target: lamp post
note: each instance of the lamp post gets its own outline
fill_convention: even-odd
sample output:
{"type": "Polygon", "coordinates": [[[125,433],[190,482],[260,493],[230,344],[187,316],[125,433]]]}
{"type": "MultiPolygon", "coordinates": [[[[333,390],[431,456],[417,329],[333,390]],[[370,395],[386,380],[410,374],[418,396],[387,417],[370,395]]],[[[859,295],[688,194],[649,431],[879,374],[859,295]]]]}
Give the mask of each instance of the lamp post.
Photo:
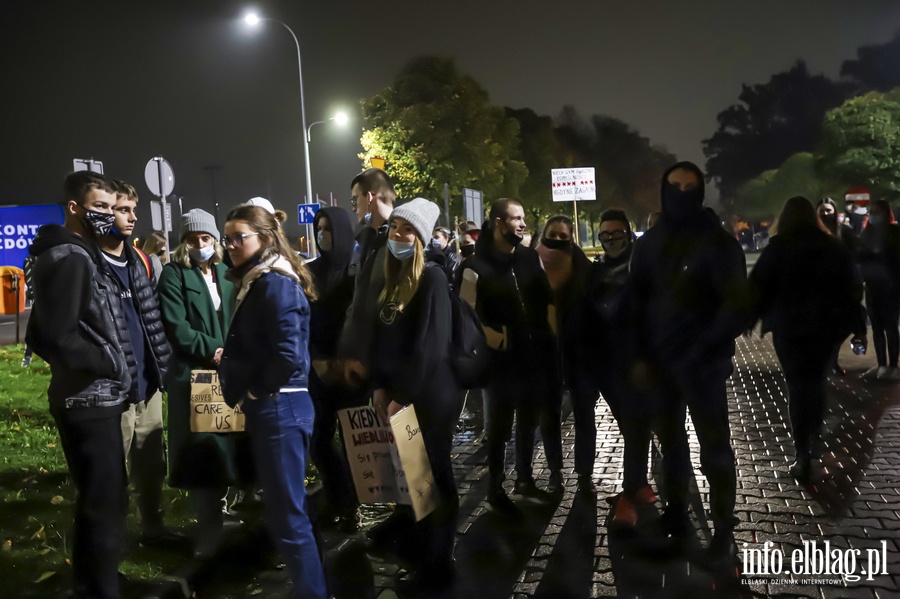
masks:
{"type": "Polygon", "coordinates": [[[341,126],[345,125],[348,122],[349,118],[346,113],[340,112],[332,117],[324,120],[316,121],[310,124],[306,130],[306,142],[308,145],[311,141],[311,131],[314,125],[327,123],[332,121],[341,126]]]}
{"type": "Polygon", "coordinates": [[[294,42],[297,51],[298,69],[298,75],[300,86],[301,112],[301,116],[304,133],[304,151],[306,182],[306,202],[310,203],[314,201],[312,193],[310,161],[309,148],[309,130],[306,125],[304,92],[303,90],[302,67],[300,48],[298,40],[294,32],[288,25],[281,21],[269,18],[262,19],[255,13],[250,12],[244,18],[245,23],[251,26],[255,26],[262,20],[266,20],[275,22],[283,26],[290,34],[294,42]]]}

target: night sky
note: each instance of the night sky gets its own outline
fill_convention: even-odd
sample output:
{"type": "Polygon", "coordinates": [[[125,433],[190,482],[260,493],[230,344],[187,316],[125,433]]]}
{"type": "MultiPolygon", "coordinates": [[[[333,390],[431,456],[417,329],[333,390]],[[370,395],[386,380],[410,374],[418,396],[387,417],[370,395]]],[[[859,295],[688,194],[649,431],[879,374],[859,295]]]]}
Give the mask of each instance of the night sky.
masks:
{"type": "MultiPolygon", "coordinates": [[[[322,197],[333,191],[347,205],[349,180],[359,171],[360,100],[390,84],[403,64],[416,55],[432,53],[454,56],[461,72],[471,75],[487,89],[494,103],[556,116],[565,104],[573,104],[584,117],[598,112],[620,118],[682,158],[704,163],[700,141],[715,131],[717,113],[738,99],[741,83],[762,83],[800,58],[806,60],[812,72],[836,77],[843,59],[855,58],[857,46],[887,42],[900,26],[900,4],[893,0],[703,0],[694,2],[565,0],[558,2],[492,0],[445,2],[318,0],[314,2],[274,0],[253,4],[260,14],[280,19],[293,28],[301,43],[308,124],[344,110],[356,117],[343,129],[331,123],[313,128],[311,148],[313,188],[322,197]]],[[[0,140],[0,205],[46,203],[60,200],[61,181],[76,157],[103,160],[107,174],[134,183],[142,197],[138,234],[149,231],[149,191],[143,181],[144,164],[160,153],[174,166],[177,194],[184,197],[184,209],[200,207],[213,212],[210,166],[216,166],[215,189],[222,212],[254,195],[264,195],[292,215],[305,192],[296,50],[288,32],[273,22],[251,31],[240,18],[250,5],[230,0],[158,0],[154,2],[3,0],[0,15],[0,140]]]]}

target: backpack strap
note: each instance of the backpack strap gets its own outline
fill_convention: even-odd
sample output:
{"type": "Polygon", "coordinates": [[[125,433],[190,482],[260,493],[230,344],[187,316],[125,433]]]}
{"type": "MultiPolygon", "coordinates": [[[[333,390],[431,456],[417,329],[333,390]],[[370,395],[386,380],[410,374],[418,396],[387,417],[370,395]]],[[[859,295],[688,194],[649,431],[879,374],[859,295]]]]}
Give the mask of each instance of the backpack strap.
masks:
{"type": "Polygon", "coordinates": [[[143,263],[147,272],[148,278],[152,280],[152,267],[148,256],[140,249],[136,247],[132,247],[143,263]]]}

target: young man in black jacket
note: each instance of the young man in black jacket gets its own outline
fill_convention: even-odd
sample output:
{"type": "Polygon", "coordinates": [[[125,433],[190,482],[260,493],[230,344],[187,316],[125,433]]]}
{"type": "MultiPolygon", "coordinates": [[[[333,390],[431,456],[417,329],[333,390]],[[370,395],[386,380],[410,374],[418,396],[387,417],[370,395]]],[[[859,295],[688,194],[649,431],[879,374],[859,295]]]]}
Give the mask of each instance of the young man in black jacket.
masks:
{"type": "Polygon", "coordinates": [[[702,171],[693,163],[683,162],[672,166],[662,178],[662,220],[637,241],[632,253],[629,303],[641,359],[631,369],[631,381],[648,381],[655,378],[660,399],[660,424],[657,432],[664,449],[663,465],[669,499],[663,518],[663,531],[683,541],[690,536],[691,526],[687,516],[687,498],[691,467],[684,412],[689,407],[700,446],[700,462],[710,485],[710,510],[715,532],[708,554],[711,565],[724,565],[737,554],[733,535],[736,480],[734,455],[730,442],[726,382],[733,370],[734,338],[742,332],[746,318],[746,268],[744,255],[737,241],[723,229],[715,212],[703,208],[704,182],[702,171]]]}
{"type": "Polygon", "coordinates": [[[70,174],[65,181],[65,225],[46,225],[41,227],[29,252],[36,257],[34,279],[36,301],[27,330],[28,344],[51,366],[51,380],[48,392],[51,413],[58,428],[62,446],[77,493],[75,509],[72,561],[76,597],[116,598],[120,596],[118,568],[127,504],[125,464],[121,433],[121,416],[133,383],[122,347],[127,337],[118,290],[102,270],[97,240],[109,232],[114,220],[115,193],[109,182],[97,173],[83,171],[70,174]]]}
{"type": "Polygon", "coordinates": [[[127,242],[137,221],[136,208],[138,197],[134,187],[121,181],[112,181],[117,196],[114,211],[115,221],[109,233],[98,240],[104,261],[100,267],[116,285],[129,335],[122,344],[132,378],[128,402],[121,421],[125,456],[141,517],[141,545],[160,546],[183,542],[185,538],[168,530],[163,524],[162,491],[167,469],[163,431],[162,387],[171,350],[165,335],[159,304],[146,257],[127,242]]]}
{"type": "MultiPolygon", "coordinates": [[[[473,301],[492,349],[492,370],[494,379],[486,390],[488,397],[487,438],[490,479],[488,502],[499,511],[510,512],[515,508],[502,487],[506,477],[504,459],[505,449],[516,414],[516,494],[541,496],[534,483],[532,463],[536,427],[539,423],[542,402],[554,401],[561,392],[556,364],[555,343],[548,316],[552,301],[551,288],[536,251],[521,245],[525,229],[524,210],[518,202],[502,198],[492,205],[489,224],[480,235],[475,256],[466,266],[473,274],[463,273],[460,295],[473,301]]],[[[541,428],[550,472],[550,492],[562,491],[562,458],[560,424],[558,420],[541,428]]]]}

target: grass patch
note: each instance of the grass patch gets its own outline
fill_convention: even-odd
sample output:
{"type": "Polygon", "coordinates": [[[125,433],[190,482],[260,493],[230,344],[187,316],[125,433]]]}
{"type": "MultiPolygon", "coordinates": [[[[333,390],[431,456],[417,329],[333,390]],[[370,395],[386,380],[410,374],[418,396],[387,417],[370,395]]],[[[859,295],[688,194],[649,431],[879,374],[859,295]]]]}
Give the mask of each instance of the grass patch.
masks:
{"type": "MultiPolygon", "coordinates": [[[[23,346],[0,347],[0,504],[0,577],[4,589],[0,595],[11,597],[38,597],[57,596],[70,587],[71,532],[75,491],[71,483],[55,425],[49,413],[46,391],[50,380],[49,367],[36,357],[29,368],[21,367],[23,346]]],[[[130,578],[148,580],[176,570],[189,555],[148,550],[138,546],[139,523],[136,506],[132,500],[128,518],[128,530],[120,570],[130,578]]],[[[187,533],[192,520],[185,492],[166,488],[164,498],[167,526],[187,533]]]]}

